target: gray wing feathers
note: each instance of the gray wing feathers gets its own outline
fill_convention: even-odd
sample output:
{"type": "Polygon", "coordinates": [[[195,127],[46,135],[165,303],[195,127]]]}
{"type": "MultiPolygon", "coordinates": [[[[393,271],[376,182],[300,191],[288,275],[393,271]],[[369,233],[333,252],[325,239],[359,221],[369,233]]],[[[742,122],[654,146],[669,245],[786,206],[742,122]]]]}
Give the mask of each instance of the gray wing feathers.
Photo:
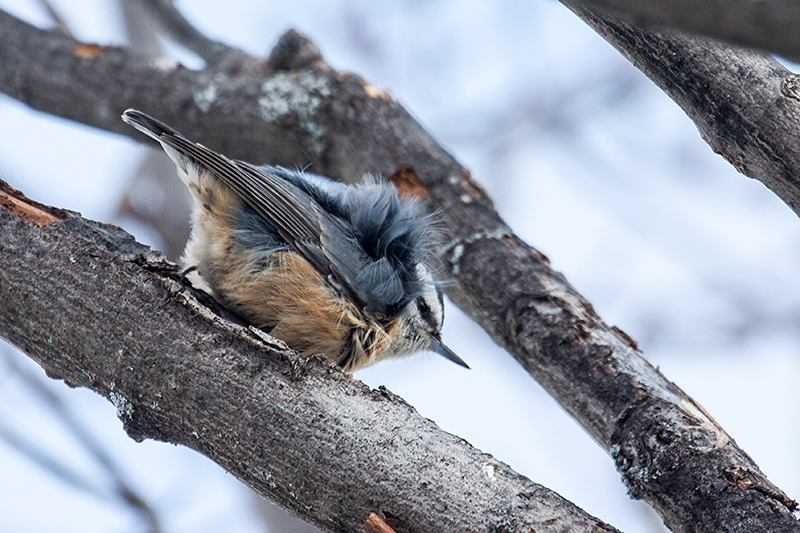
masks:
{"type": "MultiPolygon", "coordinates": [[[[248,163],[230,160],[200,145],[181,137],[168,135],[159,139],[162,143],[180,152],[210,171],[235,191],[239,196],[276,229],[283,239],[307,260],[324,277],[334,274],[342,289],[349,293],[357,293],[349,286],[352,278],[346,274],[341,277],[333,267],[322,238],[323,231],[321,221],[325,214],[316,209],[310,199],[302,197],[303,193],[284,181],[248,163]]],[[[327,219],[324,225],[334,241],[351,257],[357,257],[358,245],[353,239],[349,239],[345,228],[327,219]]],[[[336,258],[340,261],[346,256],[336,258]]]]}
{"type": "MultiPolygon", "coordinates": [[[[312,198],[292,185],[272,175],[262,167],[256,167],[246,162],[234,161],[236,165],[241,167],[252,180],[246,186],[258,191],[268,185],[274,185],[280,194],[259,198],[283,207],[281,222],[291,226],[288,242],[324,276],[347,295],[357,305],[370,311],[367,303],[373,301],[373,295],[363,290],[360,283],[359,274],[370,266],[374,261],[367,255],[346,223],[322,210],[312,198]]],[[[253,207],[258,211],[262,206],[253,207]]],[[[272,218],[266,217],[272,224],[272,218]]]]}
{"type": "Polygon", "coordinates": [[[238,160],[230,163],[239,171],[232,176],[222,179],[258,212],[272,223],[276,223],[276,227],[291,245],[295,241],[319,243],[320,228],[319,223],[319,214],[306,198],[300,197],[302,193],[279,178],[274,177],[252,165],[238,160]]]}
{"type": "MultiPolygon", "coordinates": [[[[245,162],[229,159],[201,145],[190,141],[168,126],[138,111],[128,110],[123,115],[123,120],[162,144],[167,152],[174,151],[182,157],[210,171],[232,189],[276,230],[284,240],[330,282],[361,308],[380,318],[390,318],[397,313],[397,307],[408,298],[408,281],[401,277],[395,264],[385,256],[386,251],[373,250],[374,258],[369,255],[359,239],[363,237],[365,222],[350,218],[357,213],[344,207],[360,193],[347,186],[314,177],[306,183],[298,182],[301,178],[290,171],[276,167],[257,167],[245,162]],[[300,189],[310,185],[316,187],[316,191],[300,189]]],[[[379,231],[382,242],[391,242],[400,234],[411,234],[415,224],[408,217],[396,216],[379,231]]],[[[366,212],[362,211],[360,216],[385,221],[388,197],[379,193],[371,199],[376,203],[366,212]]]]}

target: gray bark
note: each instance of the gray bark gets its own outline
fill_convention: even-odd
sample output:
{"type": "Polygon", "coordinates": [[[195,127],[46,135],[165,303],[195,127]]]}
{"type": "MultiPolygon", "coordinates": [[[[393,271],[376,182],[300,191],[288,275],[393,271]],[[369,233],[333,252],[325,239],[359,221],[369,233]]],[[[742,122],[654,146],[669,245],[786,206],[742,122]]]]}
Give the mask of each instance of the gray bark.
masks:
{"type": "Polygon", "coordinates": [[[573,5],[581,5],[587,8],[607,10],[639,26],[669,27],[727,41],[734,44],[756,48],[780,55],[795,62],[800,62],[800,4],[793,0],[606,0],[575,0],[573,5]]]}
{"type": "Polygon", "coordinates": [[[261,494],[326,531],[360,531],[371,513],[380,513],[397,532],[465,531],[553,532],[582,531],[616,531],[544,487],[534,483],[417,414],[411,406],[384,388],[373,390],[342,371],[322,355],[305,359],[264,333],[241,324],[203,293],[181,285],[177,266],[141,245],[121,229],[27,202],[15,191],[0,183],[0,334],[39,363],[52,376],[74,387],[88,387],[113,402],[129,436],[139,441],[148,438],[184,445],[206,455],[261,494]]]}
{"type": "MultiPolygon", "coordinates": [[[[215,71],[157,70],[146,60],[118,48],[108,48],[92,59],[76,58],[70,52],[75,43],[0,15],[0,60],[20,74],[9,76],[0,71],[0,89],[39,109],[129,135],[115,118],[128,106],[156,115],[191,137],[232,157],[275,164],[313,163],[314,170],[350,182],[367,172],[391,175],[443,213],[447,240],[440,252],[455,281],[448,294],[538,379],[612,456],[632,495],[650,502],[669,527],[677,531],[799,531],[792,513],[797,505],[764,477],[756,465],[693,400],[645,361],[630,338],[619,329],[607,326],[562,275],[552,270],[545,256],[517,239],[492,208],[491,201],[462,165],[453,158],[390,96],[353,75],[330,70],[309,43],[290,31],[263,64],[263,76],[215,71]],[[19,39],[37,40],[33,55],[21,60],[19,39]]],[[[782,153],[766,154],[780,160],[782,153]]]]}

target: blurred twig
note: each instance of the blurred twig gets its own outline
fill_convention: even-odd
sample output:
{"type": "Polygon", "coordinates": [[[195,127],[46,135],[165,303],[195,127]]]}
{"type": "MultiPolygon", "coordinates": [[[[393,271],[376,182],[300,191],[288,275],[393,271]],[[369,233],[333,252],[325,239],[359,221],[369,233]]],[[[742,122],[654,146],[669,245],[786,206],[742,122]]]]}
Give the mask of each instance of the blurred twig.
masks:
{"type": "Polygon", "coordinates": [[[0,440],[32,461],[44,470],[54,475],[69,485],[88,493],[100,499],[109,500],[108,492],[99,487],[76,471],[70,468],[65,464],[51,455],[34,441],[26,438],[21,434],[12,429],[4,420],[0,419],[0,440]]]}
{"type": "Polygon", "coordinates": [[[45,9],[55,24],[57,31],[61,32],[63,35],[74,38],[73,34],[64,20],[60,16],[54,8],[49,0],[38,0],[38,2],[43,9],[45,9]]]}
{"type": "Polygon", "coordinates": [[[204,59],[210,68],[223,70],[232,69],[240,71],[250,68],[259,69],[263,62],[256,60],[241,50],[218,41],[209,38],[197,30],[175,7],[171,0],[123,0],[138,4],[146,8],[152,15],[153,21],[163,29],[165,33],[204,59]]]}
{"type": "MultiPolygon", "coordinates": [[[[114,486],[115,494],[142,518],[148,525],[150,533],[160,533],[162,529],[157,514],[130,486],[120,468],[103,447],[57,395],[40,379],[20,366],[6,349],[0,350],[7,365],[49,409],[75,437],[95,461],[102,467],[114,486]]],[[[0,422],[0,437],[39,465],[73,486],[94,495],[107,499],[108,495],[107,491],[96,486],[81,475],[70,468],[0,422]]]]}

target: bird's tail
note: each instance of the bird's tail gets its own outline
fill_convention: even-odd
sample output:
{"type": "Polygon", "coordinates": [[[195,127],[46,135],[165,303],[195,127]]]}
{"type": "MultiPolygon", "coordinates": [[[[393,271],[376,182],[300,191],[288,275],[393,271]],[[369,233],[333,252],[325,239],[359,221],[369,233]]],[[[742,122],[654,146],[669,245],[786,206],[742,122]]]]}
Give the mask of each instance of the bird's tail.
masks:
{"type": "Polygon", "coordinates": [[[122,115],[122,120],[133,127],[157,141],[161,142],[161,138],[162,134],[181,135],[176,131],[165,124],[135,109],[128,109],[122,115]]]}

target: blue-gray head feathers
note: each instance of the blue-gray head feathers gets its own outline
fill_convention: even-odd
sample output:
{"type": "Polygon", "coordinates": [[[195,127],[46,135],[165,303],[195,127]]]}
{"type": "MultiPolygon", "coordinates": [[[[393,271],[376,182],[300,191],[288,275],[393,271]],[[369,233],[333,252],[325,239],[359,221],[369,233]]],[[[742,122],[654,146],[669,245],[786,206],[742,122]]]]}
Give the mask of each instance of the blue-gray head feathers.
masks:
{"type": "MultiPolygon", "coordinates": [[[[278,167],[262,166],[262,171],[272,173],[290,182],[307,194],[327,212],[344,221],[365,255],[359,258],[353,257],[358,267],[354,278],[349,281],[356,289],[366,311],[390,320],[400,314],[408,303],[424,295],[427,289],[439,290],[432,278],[422,279],[417,265],[424,265],[430,269],[435,231],[432,216],[425,214],[421,203],[413,199],[399,196],[393,185],[371,177],[353,186],[345,185],[318,175],[293,171],[278,167]]],[[[328,245],[337,245],[335,240],[328,245]]]]}

